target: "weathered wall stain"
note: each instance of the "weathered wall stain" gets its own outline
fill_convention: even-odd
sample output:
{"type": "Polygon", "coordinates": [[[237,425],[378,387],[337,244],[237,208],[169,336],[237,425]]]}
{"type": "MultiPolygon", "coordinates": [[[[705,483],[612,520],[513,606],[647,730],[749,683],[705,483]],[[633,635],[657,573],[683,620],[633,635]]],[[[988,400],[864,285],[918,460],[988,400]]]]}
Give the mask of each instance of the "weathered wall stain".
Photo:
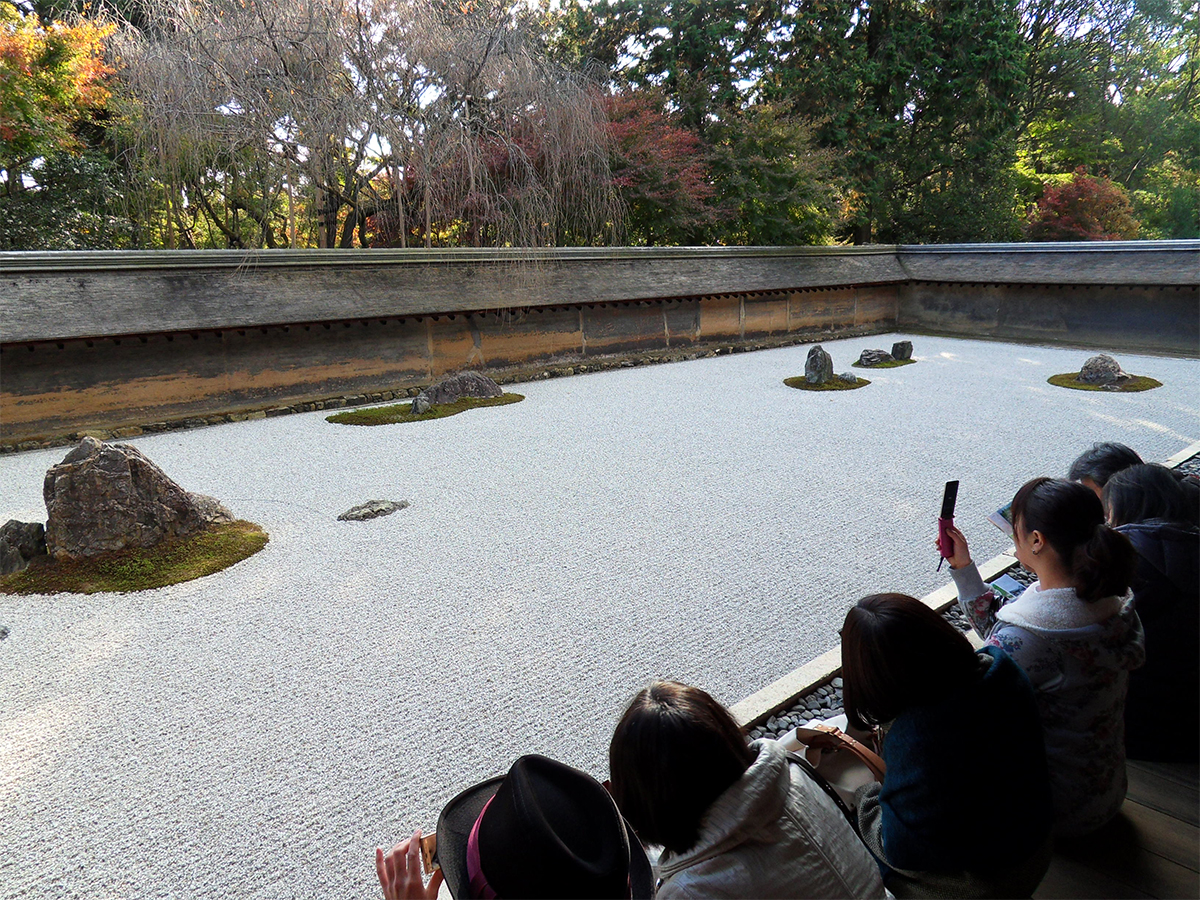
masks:
{"type": "Polygon", "coordinates": [[[684,348],[703,342],[732,342],[804,332],[828,332],[870,322],[893,328],[898,298],[896,286],[874,289],[868,315],[857,314],[854,290],[789,292],[698,298],[682,298],[413,317],[365,319],[4,345],[0,360],[4,375],[0,388],[0,440],[47,439],[92,428],[108,428],[289,404],[338,395],[400,390],[425,384],[448,372],[472,368],[491,370],[545,361],[583,360],[598,355],[684,348]],[[836,302],[817,300],[826,293],[838,294],[836,302]]]}

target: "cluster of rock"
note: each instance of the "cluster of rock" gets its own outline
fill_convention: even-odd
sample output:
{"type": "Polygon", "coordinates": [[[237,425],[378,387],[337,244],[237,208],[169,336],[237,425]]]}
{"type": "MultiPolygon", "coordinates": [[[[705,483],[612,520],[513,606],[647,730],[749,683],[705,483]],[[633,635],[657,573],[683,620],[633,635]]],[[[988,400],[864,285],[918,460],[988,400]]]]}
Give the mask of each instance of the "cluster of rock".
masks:
{"type": "Polygon", "coordinates": [[[909,340],[894,342],[890,354],[886,351],[877,349],[866,349],[862,351],[857,364],[864,367],[872,367],[894,362],[910,360],[912,356],[912,345],[909,340]]]}
{"type": "Polygon", "coordinates": [[[135,447],[122,444],[109,444],[87,436],[61,462],[48,470],[42,487],[48,515],[46,524],[9,521],[0,532],[0,575],[22,570],[37,556],[48,554],[59,560],[86,558],[110,551],[151,547],[166,539],[188,537],[214,524],[234,521],[231,512],[216,499],[184,490],[135,447]]]}
{"type": "Polygon", "coordinates": [[[151,547],[167,539],[187,537],[202,531],[211,523],[232,521],[232,515],[217,499],[185,491],[134,446],[120,444],[108,444],[88,437],[46,473],[43,492],[48,514],[45,537],[50,554],[60,559],[94,556],[107,551],[151,547]]]}
{"type": "Polygon", "coordinates": [[[809,350],[805,366],[805,379],[807,383],[814,385],[820,385],[840,382],[849,385],[855,385],[859,383],[860,379],[852,373],[834,374],[832,359],[829,353],[820,345],[816,345],[809,350]]]}
{"type": "Polygon", "coordinates": [[[410,504],[407,500],[396,501],[382,500],[370,500],[362,504],[357,505],[336,517],[340,521],[363,521],[390,514],[396,511],[407,508],[410,504]]]}
{"type": "Polygon", "coordinates": [[[762,724],[751,729],[748,736],[752,739],[767,738],[776,739],[795,727],[807,725],[812,722],[826,719],[844,713],[842,694],[843,681],[841,677],[835,677],[831,682],[816,689],[798,700],[794,706],[789,709],[778,712],[762,724]]]}
{"type": "Polygon", "coordinates": [[[411,410],[412,414],[423,414],[434,406],[455,402],[464,397],[490,398],[502,396],[503,391],[493,379],[476,371],[467,371],[448,376],[422,391],[413,400],[411,410]]]}
{"type": "Polygon", "coordinates": [[[1134,377],[1123,371],[1118,362],[1112,357],[1106,354],[1100,354],[1086,360],[1078,375],[1078,381],[1087,384],[1096,385],[1106,389],[1119,390],[1122,385],[1134,377]]]}

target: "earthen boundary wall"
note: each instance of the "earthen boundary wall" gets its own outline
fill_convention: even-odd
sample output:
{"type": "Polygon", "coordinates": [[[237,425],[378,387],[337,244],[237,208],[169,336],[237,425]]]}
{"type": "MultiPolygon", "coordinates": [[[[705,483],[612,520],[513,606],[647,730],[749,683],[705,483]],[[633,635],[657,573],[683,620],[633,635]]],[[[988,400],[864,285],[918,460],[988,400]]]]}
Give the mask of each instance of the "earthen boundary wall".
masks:
{"type": "Polygon", "coordinates": [[[611,365],[616,360],[672,359],[850,335],[902,330],[1200,356],[1200,241],[1084,244],[746,248],[582,248],[542,251],[477,250],[55,253],[0,253],[0,450],[64,442],[88,430],[128,431],[303,408],[390,399],[452,371],[475,367],[511,379],[611,365]]]}

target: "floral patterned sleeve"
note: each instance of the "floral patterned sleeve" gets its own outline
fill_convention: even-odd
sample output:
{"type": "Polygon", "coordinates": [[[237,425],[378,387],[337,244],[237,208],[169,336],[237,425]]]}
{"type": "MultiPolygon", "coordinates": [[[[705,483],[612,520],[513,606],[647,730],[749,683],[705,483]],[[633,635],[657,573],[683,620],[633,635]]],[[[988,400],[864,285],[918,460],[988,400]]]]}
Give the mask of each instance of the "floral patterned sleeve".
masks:
{"type": "Polygon", "coordinates": [[[951,575],[957,589],[960,607],[975,631],[985,641],[991,636],[996,624],[996,613],[1002,604],[1001,600],[991,591],[983,581],[976,566],[973,562],[959,569],[951,569],[951,575]]]}

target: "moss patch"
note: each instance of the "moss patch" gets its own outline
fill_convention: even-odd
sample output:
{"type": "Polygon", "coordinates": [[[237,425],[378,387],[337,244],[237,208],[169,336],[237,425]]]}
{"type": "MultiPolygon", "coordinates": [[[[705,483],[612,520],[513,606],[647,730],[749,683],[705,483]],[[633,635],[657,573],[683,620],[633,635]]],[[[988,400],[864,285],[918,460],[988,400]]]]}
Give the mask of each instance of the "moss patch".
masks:
{"type": "Polygon", "coordinates": [[[1154,389],[1162,386],[1161,382],[1146,376],[1135,376],[1118,386],[1116,390],[1107,390],[1101,386],[1078,381],[1079,372],[1070,372],[1050,376],[1047,380],[1050,384],[1070,389],[1092,391],[1102,391],[1107,393],[1130,392],[1140,392],[1154,389]]]}
{"type": "Polygon", "coordinates": [[[326,421],[337,424],[372,426],[431,420],[455,415],[473,408],[500,406],[518,402],[525,399],[523,395],[512,393],[505,393],[498,397],[483,398],[467,397],[461,398],[453,403],[436,405],[423,414],[414,415],[411,411],[411,401],[396,405],[359,409],[340,413],[326,417],[326,421]]]}
{"type": "Polygon", "coordinates": [[[785,379],[783,383],[789,387],[809,391],[838,391],[853,390],[870,384],[869,380],[861,378],[854,384],[848,384],[839,380],[832,381],[821,384],[810,384],[804,376],[796,376],[785,379]]]}
{"type": "Polygon", "coordinates": [[[223,570],[261,550],[268,541],[268,536],[258,525],[240,520],[230,523],[210,526],[207,530],[187,538],[165,541],[151,548],[116,551],[80,560],[58,561],[48,557],[37,558],[24,570],[0,578],[0,593],[25,594],[124,592],[147,590],[188,581],[223,570]]]}
{"type": "Polygon", "coordinates": [[[918,361],[912,358],[904,360],[893,360],[889,362],[885,362],[872,366],[863,365],[857,362],[852,364],[853,367],[868,369],[887,369],[900,367],[916,363],[918,361]]]}

